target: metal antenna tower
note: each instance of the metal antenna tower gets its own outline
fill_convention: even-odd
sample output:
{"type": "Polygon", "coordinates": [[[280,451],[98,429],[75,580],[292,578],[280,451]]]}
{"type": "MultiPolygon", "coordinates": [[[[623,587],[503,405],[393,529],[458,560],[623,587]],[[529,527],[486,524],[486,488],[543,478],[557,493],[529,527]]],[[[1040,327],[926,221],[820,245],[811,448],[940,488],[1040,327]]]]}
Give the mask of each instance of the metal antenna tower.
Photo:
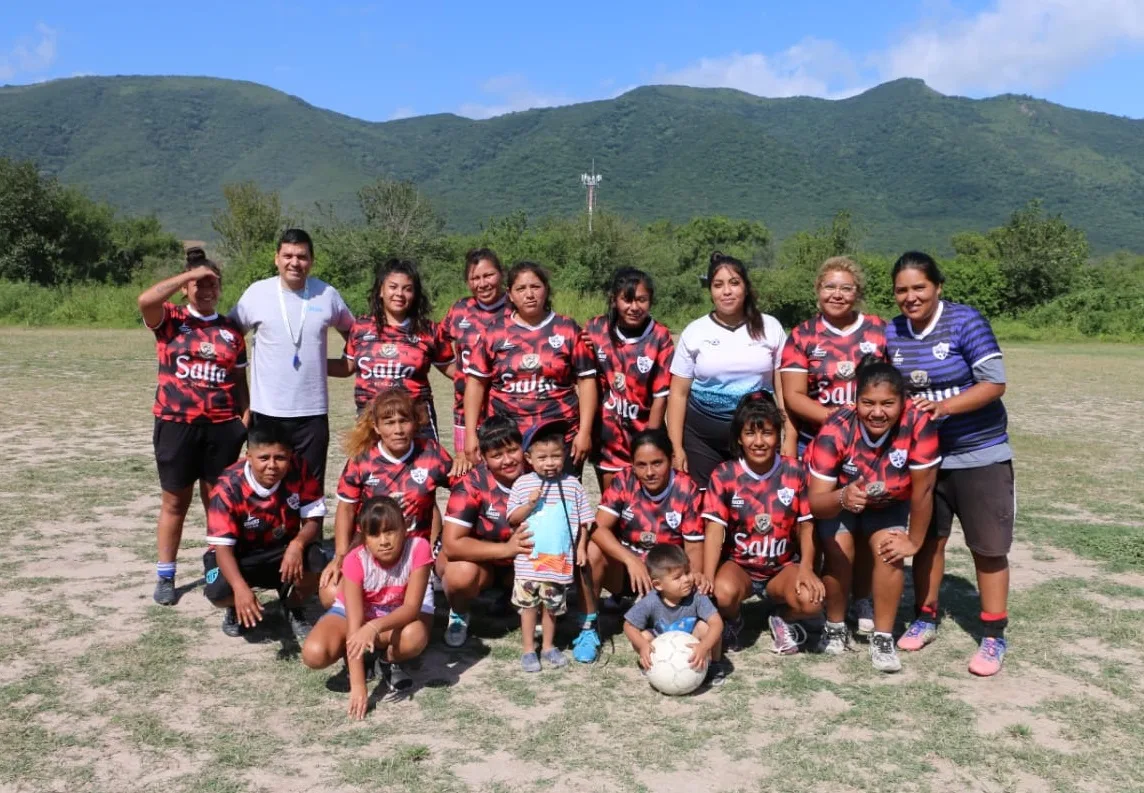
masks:
{"type": "Polygon", "coordinates": [[[581,183],[587,190],[588,229],[590,234],[592,233],[592,223],[596,200],[596,190],[599,184],[602,179],[602,175],[595,173],[594,158],[593,157],[591,173],[582,173],[581,178],[581,183]]]}

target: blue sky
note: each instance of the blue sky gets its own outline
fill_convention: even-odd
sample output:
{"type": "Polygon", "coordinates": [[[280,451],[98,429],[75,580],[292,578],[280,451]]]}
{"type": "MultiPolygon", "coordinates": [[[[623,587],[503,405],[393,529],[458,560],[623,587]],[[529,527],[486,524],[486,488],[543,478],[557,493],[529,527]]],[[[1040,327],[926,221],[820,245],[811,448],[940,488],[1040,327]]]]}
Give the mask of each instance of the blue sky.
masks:
{"type": "Polygon", "coordinates": [[[339,0],[201,0],[193,3],[55,0],[0,0],[0,85],[90,74],[192,74],[251,80],[294,94],[313,104],[373,121],[445,111],[478,118],[523,109],[610,97],[639,84],[660,83],[734,87],[762,96],[808,95],[843,98],[895,77],[919,77],[943,93],[980,97],[1005,92],[1028,93],[1072,106],[1144,119],[1144,0],[817,0],[609,2],[343,2],[339,0]]]}

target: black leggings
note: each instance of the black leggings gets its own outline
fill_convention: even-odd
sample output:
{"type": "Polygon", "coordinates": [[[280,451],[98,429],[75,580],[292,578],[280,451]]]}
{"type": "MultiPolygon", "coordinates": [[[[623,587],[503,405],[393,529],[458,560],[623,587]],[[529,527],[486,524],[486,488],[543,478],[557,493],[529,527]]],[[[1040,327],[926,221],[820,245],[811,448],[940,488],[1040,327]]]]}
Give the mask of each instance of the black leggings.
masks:
{"type": "Polygon", "coordinates": [[[721,463],[731,459],[730,444],[730,420],[712,417],[688,405],[685,417],[683,444],[690,476],[700,488],[706,489],[714,469],[721,463]]]}

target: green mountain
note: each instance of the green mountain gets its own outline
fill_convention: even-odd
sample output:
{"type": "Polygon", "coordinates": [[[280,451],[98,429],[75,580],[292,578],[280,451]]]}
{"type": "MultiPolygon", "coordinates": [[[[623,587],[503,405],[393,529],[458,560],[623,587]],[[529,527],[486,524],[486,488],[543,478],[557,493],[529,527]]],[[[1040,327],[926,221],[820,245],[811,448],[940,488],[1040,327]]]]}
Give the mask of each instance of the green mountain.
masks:
{"type": "Polygon", "coordinates": [[[294,97],[251,83],[192,77],[85,77],[0,89],[0,155],[36,161],[43,170],[131,212],[154,211],[184,238],[210,235],[209,218],[225,182],[253,179],[305,213],[319,201],[343,213],[353,213],[355,189],[381,175],[413,180],[432,198],[453,229],[472,229],[491,216],[523,209],[533,216],[581,212],[585,198],[578,178],[594,157],[602,178],[600,208],[645,220],[715,214],[761,219],[780,236],[823,224],[839,209],[850,209],[868,231],[867,248],[893,251],[908,246],[945,246],[952,232],[996,226],[1033,197],[1087,231],[1095,249],[1144,248],[1144,121],[1070,109],[1033,98],[1009,95],[979,100],[942,96],[916,80],[897,80],[847,100],[765,99],[732,90],[661,86],[639,88],[612,100],[521,112],[479,122],[444,114],[373,124],[311,106],[294,97]]]}

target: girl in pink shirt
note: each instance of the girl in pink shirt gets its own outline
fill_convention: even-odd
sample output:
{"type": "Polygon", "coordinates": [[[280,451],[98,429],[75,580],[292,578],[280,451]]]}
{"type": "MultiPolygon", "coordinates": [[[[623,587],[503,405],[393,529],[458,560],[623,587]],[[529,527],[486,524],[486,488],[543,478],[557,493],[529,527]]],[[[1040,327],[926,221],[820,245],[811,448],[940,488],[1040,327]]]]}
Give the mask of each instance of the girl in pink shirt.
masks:
{"type": "Polygon", "coordinates": [[[434,608],[432,591],[428,585],[433,556],[427,539],[406,534],[406,523],[398,502],[386,495],[368,498],[356,517],[362,543],[350,549],[342,565],[342,581],[333,605],[312,630],[302,648],[302,661],[312,669],[325,668],[344,657],[350,680],[349,716],[364,719],[369,699],[366,678],[367,658],[377,651],[376,661],[392,695],[397,697],[412,686],[412,680],[398,663],[417,657],[427,646],[434,608]]]}

